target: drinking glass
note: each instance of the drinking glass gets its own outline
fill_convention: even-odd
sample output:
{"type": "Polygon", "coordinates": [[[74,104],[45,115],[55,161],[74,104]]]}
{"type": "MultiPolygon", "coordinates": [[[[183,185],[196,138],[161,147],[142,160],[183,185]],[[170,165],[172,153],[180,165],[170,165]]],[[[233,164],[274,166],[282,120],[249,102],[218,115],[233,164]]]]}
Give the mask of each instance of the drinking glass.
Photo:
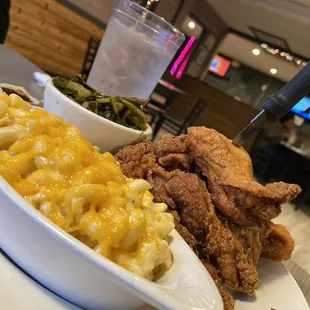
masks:
{"type": "Polygon", "coordinates": [[[93,87],[97,89],[105,95],[144,98],[148,98],[179,48],[185,40],[184,34],[160,17],[131,1],[127,0],[118,0],[114,8],[89,76],[87,82],[93,87]]]}

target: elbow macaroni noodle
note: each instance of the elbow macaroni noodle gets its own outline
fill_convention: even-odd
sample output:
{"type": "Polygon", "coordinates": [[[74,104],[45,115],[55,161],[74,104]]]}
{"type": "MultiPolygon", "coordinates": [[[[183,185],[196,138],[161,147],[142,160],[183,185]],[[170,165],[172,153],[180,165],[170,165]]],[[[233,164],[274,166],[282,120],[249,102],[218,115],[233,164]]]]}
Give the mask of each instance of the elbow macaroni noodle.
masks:
{"type": "Polygon", "coordinates": [[[0,175],[20,194],[37,209],[57,225],[102,255],[129,270],[145,278],[152,279],[157,269],[162,268],[170,268],[172,261],[172,255],[168,247],[167,236],[174,227],[173,216],[166,212],[167,206],[162,203],[153,203],[153,195],[149,192],[150,186],[148,181],[128,179],[124,176],[118,164],[110,153],[100,154],[95,147],[85,140],[78,129],[65,123],[61,118],[38,109],[34,109],[17,95],[1,93],[0,98],[0,175]]]}

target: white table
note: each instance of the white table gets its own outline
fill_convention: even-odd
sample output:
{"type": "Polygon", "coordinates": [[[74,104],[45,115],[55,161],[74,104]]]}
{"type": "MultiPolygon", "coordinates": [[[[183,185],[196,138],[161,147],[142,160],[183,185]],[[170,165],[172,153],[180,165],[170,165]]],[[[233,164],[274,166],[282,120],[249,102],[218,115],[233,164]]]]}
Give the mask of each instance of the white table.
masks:
{"type": "Polygon", "coordinates": [[[44,95],[44,89],[38,86],[35,82],[33,75],[34,72],[43,72],[43,71],[23,56],[9,48],[4,45],[0,45],[0,83],[8,83],[24,87],[31,95],[39,100],[42,100],[44,95]]]}
{"type": "Polygon", "coordinates": [[[81,308],[77,307],[58,296],[53,293],[28,276],[7,257],[0,249],[0,309],[7,310],[19,310],[23,309],[36,310],[81,310],[81,308]]]}

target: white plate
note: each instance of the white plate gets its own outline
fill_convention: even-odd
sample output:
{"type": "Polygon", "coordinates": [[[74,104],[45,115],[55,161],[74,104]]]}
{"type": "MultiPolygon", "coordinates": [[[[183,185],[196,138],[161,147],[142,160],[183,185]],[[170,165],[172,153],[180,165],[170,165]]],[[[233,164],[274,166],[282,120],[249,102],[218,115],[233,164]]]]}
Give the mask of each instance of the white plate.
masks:
{"type": "MultiPolygon", "coordinates": [[[[49,291],[26,275],[0,252],[0,309],[21,310],[27,309],[36,310],[79,310],[81,309],[67,302],[49,291]]],[[[235,310],[269,310],[272,308],[279,310],[309,310],[304,297],[295,281],[283,265],[278,263],[274,263],[269,261],[262,261],[259,265],[259,269],[261,284],[260,288],[257,292],[257,299],[245,298],[236,302],[235,310]]],[[[150,306],[145,306],[136,310],[152,310],[156,308],[150,306]]]]}
{"type": "Polygon", "coordinates": [[[240,299],[236,301],[236,305],[235,310],[268,310],[272,309],[281,310],[309,310],[308,305],[299,287],[292,276],[283,264],[274,262],[267,260],[261,260],[258,265],[258,269],[260,281],[260,287],[256,293],[256,298],[252,298],[244,296],[239,296],[240,299]]]}

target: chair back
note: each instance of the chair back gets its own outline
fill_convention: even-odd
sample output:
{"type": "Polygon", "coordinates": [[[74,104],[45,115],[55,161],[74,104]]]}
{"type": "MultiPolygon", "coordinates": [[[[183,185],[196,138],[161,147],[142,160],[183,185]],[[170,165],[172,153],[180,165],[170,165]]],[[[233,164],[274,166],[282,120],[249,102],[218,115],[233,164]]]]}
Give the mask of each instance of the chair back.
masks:
{"type": "Polygon", "coordinates": [[[194,106],[190,112],[184,120],[183,125],[183,130],[185,130],[189,127],[193,126],[200,115],[204,110],[206,108],[207,104],[205,101],[200,98],[199,98],[197,102],[194,106]]]}
{"type": "Polygon", "coordinates": [[[199,97],[195,97],[186,95],[187,96],[180,95],[176,95],[172,97],[167,107],[167,111],[166,115],[171,119],[175,120],[181,124],[191,124],[193,125],[199,116],[207,106],[207,102],[203,99],[199,97]]]}
{"type": "Polygon", "coordinates": [[[84,61],[83,67],[81,72],[82,76],[82,78],[86,81],[90,72],[91,69],[98,50],[101,40],[95,39],[95,38],[91,36],[89,40],[87,50],[84,61]]]}

